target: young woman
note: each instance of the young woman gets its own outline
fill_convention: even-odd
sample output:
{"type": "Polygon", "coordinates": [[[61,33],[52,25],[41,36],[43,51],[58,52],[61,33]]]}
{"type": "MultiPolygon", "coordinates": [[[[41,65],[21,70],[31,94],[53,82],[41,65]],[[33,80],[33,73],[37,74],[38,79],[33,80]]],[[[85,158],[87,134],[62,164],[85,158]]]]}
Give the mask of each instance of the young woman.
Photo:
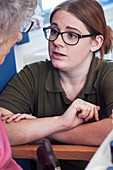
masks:
{"type": "MultiPolygon", "coordinates": [[[[44,137],[48,137],[64,143],[73,144],[92,145],[99,146],[111,130],[113,127],[111,117],[113,106],[113,63],[104,60],[103,58],[112,48],[113,36],[112,29],[108,26],[107,26],[103,10],[100,4],[95,0],[66,0],[54,9],[50,17],[50,26],[43,29],[46,38],[49,42],[49,49],[50,61],[41,62],[35,63],[25,67],[22,71],[13,78],[1,95],[0,98],[1,113],[7,113],[7,109],[14,113],[19,113],[21,114],[16,114],[8,119],[9,124],[4,124],[11,143],[12,145],[30,142],[44,137]],[[20,113],[31,114],[38,118],[31,120],[22,120],[17,123],[11,120],[16,119],[17,121],[25,117],[25,115],[20,113]],[[95,52],[99,51],[100,55],[95,52]],[[98,113],[99,115],[99,122],[98,119],[98,113]],[[18,130],[18,136],[16,135],[18,130]]],[[[74,161],[73,164],[73,169],[81,170],[85,168],[84,162],[74,161]]],[[[70,163],[64,166],[65,161],[63,161],[63,169],[70,169],[70,163]]]]}

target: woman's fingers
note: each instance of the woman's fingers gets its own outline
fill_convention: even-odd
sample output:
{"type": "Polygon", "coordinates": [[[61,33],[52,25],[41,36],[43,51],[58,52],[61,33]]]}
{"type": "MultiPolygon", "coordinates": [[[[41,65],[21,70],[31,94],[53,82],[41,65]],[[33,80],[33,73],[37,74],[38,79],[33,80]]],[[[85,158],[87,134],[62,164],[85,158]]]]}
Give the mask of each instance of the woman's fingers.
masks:
{"type": "Polygon", "coordinates": [[[93,118],[94,116],[95,120],[98,120],[98,112],[95,112],[95,108],[93,107],[90,111],[89,115],[85,118],[85,121],[87,121],[93,118]]]}
{"type": "Polygon", "coordinates": [[[90,107],[85,105],[86,106],[81,106],[81,111],[78,112],[78,117],[84,119],[90,115],[91,109],[90,107]]]}
{"type": "Polygon", "coordinates": [[[88,102],[87,105],[90,106],[91,109],[89,114],[86,118],[85,121],[87,121],[92,118],[94,117],[96,121],[97,120],[98,122],[99,118],[99,113],[98,112],[100,109],[100,107],[88,102]]]}
{"type": "Polygon", "coordinates": [[[96,106],[95,108],[95,110],[94,114],[95,120],[97,120],[98,122],[99,118],[99,113],[97,112],[101,109],[98,110],[96,106]]]}
{"type": "Polygon", "coordinates": [[[61,122],[63,122],[63,126],[67,128],[68,129],[70,129],[77,126],[81,124],[85,121],[89,121],[87,120],[94,118],[97,120],[99,120],[98,111],[100,108],[97,106],[88,102],[86,102],[81,99],[76,99],[65,112],[61,117],[61,122]]]}
{"type": "Polygon", "coordinates": [[[83,99],[81,104],[80,102],[81,109],[82,110],[78,112],[78,118],[81,118],[85,120],[85,121],[89,121],[88,120],[93,118],[94,116],[95,120],[99,121],[97,120],[99,120],[99,116],[98,112],[100,109],[100,107],[88,102],[84,102],[83,99]]]}

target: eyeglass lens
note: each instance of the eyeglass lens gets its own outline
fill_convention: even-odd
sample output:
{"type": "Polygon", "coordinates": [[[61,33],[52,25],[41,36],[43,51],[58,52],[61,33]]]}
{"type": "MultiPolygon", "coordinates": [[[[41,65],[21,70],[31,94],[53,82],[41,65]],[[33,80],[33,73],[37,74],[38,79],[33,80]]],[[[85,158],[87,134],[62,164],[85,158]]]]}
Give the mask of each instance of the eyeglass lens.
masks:
{"type": "Polygon", "coordinates": [[[48,28],[44,30],[46,39],[50,41],[55,41],[58,37],[60,33],[63,40],[66,44],[72,45],[76,45],[74,44],[78,43],[79,38],[77,34],[72,32],[65,32],[61,33],[56,30],[51,28],[48,28]]]}

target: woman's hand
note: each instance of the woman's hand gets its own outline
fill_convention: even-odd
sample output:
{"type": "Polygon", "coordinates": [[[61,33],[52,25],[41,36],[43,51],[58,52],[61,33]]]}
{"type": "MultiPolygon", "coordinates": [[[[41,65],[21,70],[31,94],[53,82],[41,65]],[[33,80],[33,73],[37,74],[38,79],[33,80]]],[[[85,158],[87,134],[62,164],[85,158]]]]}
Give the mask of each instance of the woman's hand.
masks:
{"type": "Polygon", "coordinates": [[[70,129],[75,127],[81,124],[85,121],[89,121],[88,120],[93,118],[94,117],[97,122],[99,119],[98,111],[100,110],[100,107],[90,103],[82,100],[83,99],[76,99],[71,105],[65,112],[61,117],[64,126],[70,129]]]}
{"type": "Polygon", "coordinates": [[[98,112],[100,109],[100,107],[88,102],[86,102],[82,100],[84,102],[83,105],[85,105],[86,108],[82,110],[80,109],[82,108],[78,108],[78,118],[81,118],[85,120],[83,121],[88,121],[90,119],[95,118],[96,122],[97,121],[99,120],[99,116],[98,112]]]}
{"type": "Polygon", "coordinates": [[[9,123],[13,121],[16,122],[18,122],[23,119],[36,119],[36,117],[31,115],[32,114],[28,115],[30,114],[22,114],[18,113],[16,114],[8,114],[10,115],[6,114],[8,115],[4,114],[1,114],[1,119],[2,121],[6,121],[6,123],[9,123]]]}

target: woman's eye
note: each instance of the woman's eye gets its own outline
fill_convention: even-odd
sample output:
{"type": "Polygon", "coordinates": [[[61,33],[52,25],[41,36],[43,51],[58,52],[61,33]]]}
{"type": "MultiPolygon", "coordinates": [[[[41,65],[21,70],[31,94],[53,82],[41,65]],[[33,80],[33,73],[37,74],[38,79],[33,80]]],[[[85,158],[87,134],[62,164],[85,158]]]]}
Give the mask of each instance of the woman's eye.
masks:
{"type": "Polygon", "coordinates": [[[51,29],[51,35],[59,34],[58,33],[58,31],[54,29],[51,29]]]}
{"type": "Polygon", "coordinates": [[[68,37],[74,39],[78,37],[75,33],[69,32],[68,35],[68,37]]]}

